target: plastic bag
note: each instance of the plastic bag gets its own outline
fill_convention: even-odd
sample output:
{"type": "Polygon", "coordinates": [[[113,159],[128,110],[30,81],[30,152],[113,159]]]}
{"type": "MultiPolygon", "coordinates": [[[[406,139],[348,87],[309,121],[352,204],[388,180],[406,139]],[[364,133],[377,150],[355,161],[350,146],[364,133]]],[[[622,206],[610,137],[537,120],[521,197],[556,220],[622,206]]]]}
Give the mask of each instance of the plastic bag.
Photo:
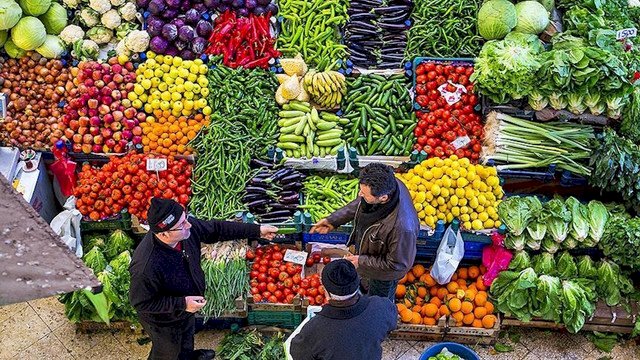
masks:
{"type": "Polygon", "coordinates": [[[80,229],[80,224],[82,216],[80,212],[75,208],[76,200],[74,196],[69,197],[64,205],[65,210],[60,213],[52,220],[50,225],[54,232],[60,236],[63,241],[69,248],[72,251],[79,257],[83,257],[83,252],[80,229]]]}
{"type": "Polygon", "coordinates": [[[504,242],[505,236],[497,232],[494,232],[491,237],[492,241],[492,246],[487,246],[483,249],[482,260],[482,264],[487,268],[487,272],[483,276],[483,282],[485,286],[490,287],[492,283],[499,274],[502,271],[507,269],[513,256],[512,252],[504,248],[504,242]]]}
{"type": "Polygon", "coordinates": [[[71,196],[73,193],[74,185],[77,179],[76,172],[76,163],[70,160],[67,155],[64,145],[61,141],[58,141],[53,151],[56,160],[50,167],[50,169],[58,183],[61,191],[64,196],[71,196]]]}
{"type": "Polygon", "coordinates": [[[464,242],[459,230],[453,230],[453,226],[449,226],[445,232],[437,251],[435,262],[430,273],[437,283],[442,285],[448,283],[451,279],[464,255],[464,242]]]}

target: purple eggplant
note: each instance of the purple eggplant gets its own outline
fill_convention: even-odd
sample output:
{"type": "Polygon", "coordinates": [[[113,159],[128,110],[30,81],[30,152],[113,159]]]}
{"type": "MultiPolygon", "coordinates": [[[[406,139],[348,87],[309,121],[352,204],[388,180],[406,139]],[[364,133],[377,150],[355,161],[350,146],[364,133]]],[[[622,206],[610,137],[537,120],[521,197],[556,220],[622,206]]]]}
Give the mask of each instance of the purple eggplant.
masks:
{"type": "Polygon", "coordinates": [[[185,42],[189,42],[193,40],[196,36],[195,31],[192,26],[187,25],[180,27],[178,30],[178,38],[181,40],[185,42]]]}
{"type": "Polygon", "coordinates": [[[213,30],[213,26],[212,23],[206,20],[203,19],[199,21],[198,22],[196,26],[196,31],[197,35],[198,35],[205,38],[209,38],[213,30]]]}
{"type": "Polygon", "coordinates": [[[177,38],[178,34],[178,29],[176,25],[170,23],[166,24],[162,27],[162,35],[166,40],[171,41],[175,40],[177,38]]]}
{"type": "Polygon", "coordinates": [[[154,36],[151,40],[149,46],[151,51],[152,51],[156,53],[162,54],[166,52],[168,45],[168,41],[163,38],[164,37],[158,36],[154,36]]]}
{"type": "Polygon", "coordinates": [[[196,24],[200,18],[200,13],[195,9],[189,9],[185,14],[185,21],[190,24],[196,24]]]}
{"type": "Polygon", "coordinates": [[[156,15],[161,16],[163,11],[166,9],[166,5],[164,1],[162,0],[151,0],[148,5],[148,11],[152,14],[156,15]]]}
{"type": "Polygon", "coordinates": [[[191,50],[197,55],[199,55],[203,53],[208,44],[208,40],[204,38],[200,37],[196,37],[192,44],[191,50]]]}

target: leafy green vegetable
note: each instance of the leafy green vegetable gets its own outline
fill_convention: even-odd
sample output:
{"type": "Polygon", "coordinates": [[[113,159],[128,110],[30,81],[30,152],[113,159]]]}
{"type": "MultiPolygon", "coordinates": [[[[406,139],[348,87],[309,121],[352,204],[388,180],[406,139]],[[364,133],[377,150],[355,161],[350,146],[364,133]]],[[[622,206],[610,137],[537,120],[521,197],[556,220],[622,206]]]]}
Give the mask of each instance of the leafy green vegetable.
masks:
{"type": "Polygon", "coordinates": [[[599,242],[603,235],[609,218],[609,213],[607,209],[601,202],[595,200],[591,200],[587,206],[588,210],[589,232],[589,237],[590,239],[589,244],[594,244],[590,246],[594,246],[599,242]]]}
{"type": "Polygon", "coordinates": [[[538,279],[537,283],[536,298],[539,307],[534,311],[534,315],[543,319],[553,321],[557,323],[561,321],[562,308],[558,305],[561,304],[561,282],[559,278],[547,275],[541,275],[538,279]]]}
{"type": "Polygon", "coordinates": [[[83,257],[83,261],[85,265],[94,271],[94,275],[104,270],[107,266],[107,262],[103,254],[98,247],[93,247],[89,252],[85,253],[83,257]]]}
{"type": "Polygon", "coordinates": [[[55,35],[59,35],[62,30],[67,26],[68,19],[66,10],[63,6],[59,4],[54,2],[44,14],[39,17],[45,27],[47,34],[55,35]]]}
{"type": "Polygon", "coordinates": [[[543,252],[543,253],[533,256],[532,261],[532,266],[536,273],[540,274],[551,275],[557,275],[557,268],[555,259],[552,254],[547,252],[543,252]]]}
{"type": "Polygon", "coordinates": [[[61,57],[65,50],[65,46],[61,39],[57,36],[53,35],[47,35],[44,43],[39,47],[34,50],[44,57],[49,59],[53,59],[61,57]]]}
{"type": "Polygon", "coordinates": [[[254,330],[236,333],[230,333],[224,336],[217,349],[217,354],[221,360],[280,360],[286,358],[284,351],[283,337],[280,333],[272,337],[265,343],[263,336],[254,330]]]}
{"type": "Polygon", "coordinates": [[[566,239],[568,232],[568,225],[571,220],[571,213],[567,209],[563,201],[559,199],[553,199],[545,204],[545,209],[549,212],[548,231],[552,237],[556,242],[561,243],[566,239]]]}
{"type": "Polygon", "coordinates": [[[620,127],[620,134],[635,143],[640,143],[640,87],[636,86],[630,96],[629,104],[624,109],[622,120],[620,127]]]}
{"type": "Polygon", "coordinates": [[[544,237],[547,231],[547,222],[549,215],[545,210],[544,212],[544,207],[540,201],[537,197],[533,196],[534,197],[530,197],[529,204],[532,215],[532,220],[527,227],[527,231],[533,241],[534,240],[537,244],[537,248],[530,246],[531,250],[537,250],[540,248],[540,244],[544,237]]]}
{"type": "Polygon", "coordinates": [[[613,349],[618,343],[618,334],[606,334],[595,331],[588,336],[589,340],[593,343],[595,347],[604,352],[610,353],[613,349]]]}
{"type": "Polygon", "coordinates": [[[43,44],[46,39],[46,30],[43,24],[37,17],[27,16],[20,19],[16,25],[12,28],[11,37],[12,42],[19,48],[23,50],[34,50],[43,44]]]}
{"type": "Polygon", "coordinates": [[[119,319],[127,320],[133,323],[138,323],[137,313],[131,305],[128,297],[129,293],[131,280],[129,271],[129,267],[131,260],[131,256],[129,251],[124,251],[109,263],[113,277],[112,288],[115,299],[113,300],[114,312],[114,318],[119,319]]]}
{"type": "Polygon", "coordinates": [[[504,0],[489,0],[483,4],[478,13],[478,29],[481,36],[487,40],[503,39],[517,24],[517,18],[516,7],[510,1],[504,0]]]}
{"type": "Polygon", "coordinates": [[[517,236],[522,234],[531,220],[532,214],[530,207],[530,203],[527,197],[512,196],[514,197],[509,197],[500,203],[497,210],[499,216],[501,220],[509,229],[512,234],[517,236]]]}
{"type": "Polygon", "coordinates": [[[0,30],[8,30],[15,26],[22,16],[22,10],[20,6],[16,2],[12,0],[0,0],[0,30]]]}
{"type": "Polygon", "coordinates": [[[617,264],[604,260],[598,265],[597,272],[596,284],[598,295],[605,300],[608,306],[614,306],[620,303],[621,299],[621,294],[618,285],[620,273],[620,270],[617,264]]]}
{"type": "Polygon", "coordinates": [[[516,253],[509,264],[509,268],[508,269],[512,271],[521,271],[531,266],[531,263],[529,255],[526,251],[522,250],[523,251],[517,251],[516,253]]]}
{"type": "Polygon", "coordinates": [[[563,252],[557,260],[557,268],[558,276],[562,279],[571,279],[575,278],[578,274],[577,266],[572,255],[567,252],[563,252]]]}
{"type": "Polygon", "coordinates": [[[571,235],[573,234],[569,234],[565,240],[561,243],[561,248],[565,250],[568,250],[576,248],[579,244],[579,242],[571,235]]]}
{"type": "Polygon", "coordinates": [[[570,280],[562,281],[562,308],[563,306],[562,320],[568,331],[572,333],[576,333],[583,327],[586,320],[588,318],[592,315],[595,310],[595,305],[589,301],[589,290],[584,288],[580,283],[570,280]]]}
{"type": "Polygon", "coordinates": [[[580,257],[577,263],[578,276],[582,278],[593,279],[597,279],[597,269],[591,257],[585,255],[580,257]]]}
{"type": "Polygon", "coordinates": [[[106,242],[106,240],[105,236],[96,234],[93,234],[82,238],[84,243],[83,248],[85,252],[96,247],[100,248],[99,249],[99,250],[103,250],[106,242]]]}
{"type": "Polygon", "coordinates": [[[52,1],[50,0],[18,0],[18,3],[26,15],[37,16],[44,14],[48,10],[51,5],[52,1]]]}
{"type": "Polygon", "coordinates": [[[531,0],[517,3],[515,6],[517,17],[517,24],[514,31],[529,34],[537,35],[543,32],[547,27],[549,23],[549,13],[542,4],[536,1],[531,0]]]}
{"type": "Polygon", "coordinates": [[[519,251],[525,249],[526,239],[525,233],[517,236],[509,233],[506,236],[504,243],[505,248],[519,251]]]}
{"type": "Polygon", "coordinates": [[[107,241],[106,245],[104,249],[105,257],[109,260],[113,259],[120,254],[125,251],[129,250],[133,247],[134,243],[132,239],[122,230],[114,230],[110,235],[107,241]]]}
{"type": "Polygon", "coordinates": [[[580,203],[575,197],[570,197],[565,200],[566,207],[570,210],[571,214],[571,226],[570,233],[575,240],[582,242],[589,234],[589,224],[588,220],[589,212],[587,206],[580,203]]]}
{"type": "MultiPolygon", "coordinates": [[[[497,306],[498,310],[506,314],[512,314],[517,318],[523,321],[527,322],[531,320],[533,311],[536,307],[535,296],[536,290],[537,276],[535,272],[532,268],[528,268],[521,271],[516,279],[505,288],[504,292],[497,297],[497,306]]],[[[503,272],[496,280],[496,281],[502,276],[503,272]]],[[[492,283],[492,293],[494,288],[492,283]]]]}
{"type": "Polygon", "coordinates": [[[561,243],[556,242],[548,233],[543,240],[541,244],[541,249],[549,253],[554,254],[558,251],[560,250],[561,243]]]}

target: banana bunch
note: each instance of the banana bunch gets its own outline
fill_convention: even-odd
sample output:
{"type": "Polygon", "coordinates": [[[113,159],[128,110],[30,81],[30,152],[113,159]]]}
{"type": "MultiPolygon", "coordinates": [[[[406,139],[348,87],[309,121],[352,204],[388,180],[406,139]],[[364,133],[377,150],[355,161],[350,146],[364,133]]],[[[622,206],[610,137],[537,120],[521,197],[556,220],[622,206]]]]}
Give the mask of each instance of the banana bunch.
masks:
{"type": "Polygon", "coordinates": [[[325,108],[334,108],[340,105],[343,97],[346,93],[346,83],[344,75],[336,71],[330,71],[318,72],[314,70],[309,70],[305,75],[302,82],[305,90],[310,95],[313,102],[325,108]]]}

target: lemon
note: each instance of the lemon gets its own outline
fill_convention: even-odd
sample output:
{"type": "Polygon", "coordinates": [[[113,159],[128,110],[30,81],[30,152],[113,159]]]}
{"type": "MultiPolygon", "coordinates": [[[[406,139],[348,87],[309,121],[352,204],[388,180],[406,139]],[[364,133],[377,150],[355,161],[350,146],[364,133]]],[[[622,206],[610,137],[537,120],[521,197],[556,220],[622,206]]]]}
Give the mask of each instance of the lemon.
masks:
{"type": "Polygon", "coordinates": [[[156,77],[153,77],[151,80],[152,88],[157,88],[161,83],[161,82],[160,78],[156,77]]]}
{"type": "Polygon", "coordinates": [[[456,206],[453,206],[451,209],[451,214],[456,217],[460,216],[460,208],[456,206]]]}
{"type": "Polygon", "coordinates": [[[438,213],[437,215],[437,219],[440,220],[444,220],[446,219],[446,215],[443,213],[438,213]]]}
{"type": "Polygon", "coordinates": [[[446,214],[448,211],[448,209],[446,205],[440,205],[439,207],[438,205],[438,210],[441,214],[442,213],[446,215],[446,214]]]}
{"type": "Polygon", "coordinates": [[[444,199],[445,198],[449,197],[450,193],[449,189],[445,187],[443,188],[441,188],[441,195],[444,199]]]}
{"type": "Polygon", "coordinates": [[[414,207],[417,212],[418,212],[422,211],[423,207],[422,203],[414,203],[414,207]]]}
{"type": "Polygon", "coordinates": [[[430,191],[432,192],[434,196],[436,196],[440,195],[441,191],[440,185],[434,184],[431,189],[430,191]]]}
{"type": "Polygon", "coordinates": [[[146,113],[152,113],[154,109],[151,104],[147,103],[148,104],[145,104],[143,108],[146,113]]]}
{"type": "Polygon", "coordinates": [[[166,78],[168,79],[164,80],[166,83],[170,85],[175,83],[175,78],[166,78]]]}
{"type": "Polygon", "coordinates": [[[167,101],[161,101],[160,104],[160,109],[165,110],[169,110],[171,108],[171,104],[167,101]]]}
{"type": "Polygon", "coordinates": [[[469,183],[466,178],[460,177],[456,179],[456,184],[458,188],[464,188],[469,183]]]}
{"type": "Polygon", "coordinates": [[[435,166],[435,162],[436,158],[430,158],[424,161],[423,160],[423,164],[428,168],[433,168],[435,166]]]}
{"type": "Polygon", "coordinates": [[[479,200],[475,197],[473,197],[469,199],[469,206],[474,209],[479,206],[478,201],[479,200]]]}
{"type": "Polygon", "coordinates": [[[466,206],[468,204],[468,200],[465,198],[459,198],[459,205],[462,206],[466,206]]]}
{"type": "Polygon", "coordinates": [[[494,227],[498,228],[502,225],[501,221],[495,221],[494,223],[494,227]]]}
{"type": "Polygon", "coordinates": [[[165,74],[164,73],[160,68],[156,68],[153,72],[153,75],[156,77],[161,77],[165,74]]]}
{"type": "Polygon", "coordinates": [[[147,94],[143,94],[139,96],[139,100],[143,102],[144,103],[145,101],[146,103],[148,99],[148,95],[147,94]]]}
{"type": "Polygon", "coordinates": [[[452,179],[456,180],[456,179],[460,178],[461,175],[459,171],[457,170],[452,170],[451,175],[450,175],[452,179]]]}
{"type": "Polygon", "coordinates": [[[183,85],[185,82],[184,78],[180,77],[179,77],[175,79],[175,84],[178,85],[183,85]]]}
{"type": "Polygon", "coordinates": [[[184,95],[185,98],[191,100],[195,99],[193,98],[195,97],[193,92],[185,92],[184,95]]]}
{"type": "Polygon", "coordinates": [[[180,92],[173,92],[175,93],[171,93],[171,100],[174,101],[179,101],[182,97],[182,96],[180,92]]]}
{"type": "Polygon", "coordinates": [[[479,189],[482,192],[486,192],[488,190],[488,186],[484,183],[481,183],[479,189]]]}
{"type": "Polygon", "coordinates": [[[438,207],[439,206],[437,200],[438,199],[433,199],[435,200],[430,201],[430,205],[434,207],[438,207]]]}
{"type": "Polygon", "coordinates": [[[434,179],[439,179],[443,176],[444,172],[442,169],[443,168],[436,167],[431,170],[434,179]]]}
{"type": "Polygon", "coordinates": [[[465,187],[465,198],[469,199],[473,197],[474,196],[474,192],[472,187],[465,187]]]}
{"type": "Polygon", "coordinates": [[[480,230],[483,229],[483,225],[481,221],[479,220],[474,220],[471,225],[472,225],[472,229],[476,230],[480,230]]]}
{"type": "Polygon", "coordinates": [[[486,197],[482,194],[479,195],[477,201],[478,199],[479,204],[483,204],[487,201],[486,197]]]}
{"type": "Polygon", "coordinates": [[[474,212],[473,211],[470,215],[471,220],[477,220],[478,216],[478,213],[474,212]]]}
{"type": "Polygon", "coordinates": [[[423,191],[416,193],[416,197],[415,201],[419,203],[425,202],[426,196],[425,192],[421,192],[423,191]]]}
{"type": "Polygon", "coordinates": [[[472,172],[470,169],[467,173],[466,179],[470,182],[472,182],[477,179],[477,175],[474,169],[472,172]]]}
{"type": "Polygon", "coordinates": [[[489,207],[486,207],[486,211],[490,217],[491,216],[492,216],[497,213],[496,212],[495,208],[491,206],[487,206],[489,207]]]}
{"type": "Polygon", "coordinates": [[[445,173],[447,177],[450,177],[452,173],[453,170],[449,167],[445,167],[444,170],[445,168],[445,173]]]}
{"type": "Polygon", "coordinates": [[[150,89],[151,87],[151,83],[150,79],[143,79],[141,82],[141,86],[145,89],[150,89]]]}
{"type": "Polygon", "coordinates": [[[440,196],[437,199],[437,201],[438,205],[442,205],[446,204],[446,202],[444,198],[440,196]]]}
{"type": "Polygon", "coordinates": [[[456,195],[452,195],[450,199],[449,200],[449,204],[450,202],[453,206],[457,206],[459,203],[459,199],[456,195]]]}
{"type": "Polygon", "coordinates": [[[499,185],[500,181],[498,177],[496,176],[489,176],[486,181],[487,185],[494,187],[496,187],[499,185]]]}
{"type": "Polygon", "coordinates": [[[153,109],[159,109],[160,107],[160,100],[156,99],[155,99],[151,101],[151,105],[153,109]]]}
{"type": "Polygon", "coordinates": [[[444,166],[450,167],[453,161],[451,160],[453,159],[448,158],[446,159],[444,159],[444,166]]]}
{"type": "Polygon", "coordinates": [[[208,81],[206,77],[202,76],[200,77],[199,77],[197,81],[200,86],[204,88],[204,87],[208,87],[208,81]]]}
{"type": "Polygon", "coordinates": [[[466,222],[470,221],[470,216],[467,214],[464,214],[460,215],[460,217],[461,221],[466,222]]]}
{"type": "Polygon", "coordinates": [[[471,229],[471,225],[472,226],[471,222],[468,221],[463,223],[463,228],[466,229],[471,229]]]}
{"type": "Polygon", "coordinates": [[[485,212],[483,211],[484,212],[480,212],[478,216],[478,219],[483,222],[487,221],[489,219],[489,215],[485,212]]]}
{"type": "Polygon", "coordinates": [[[208,71],[208,69],[207,65],[201,64],[200,63],[198,73],[201,75],[206,75],[208,71]]]}
{"type": "Polygon", "coordinates": [[[423,192],[427,190],[425,184],[424,186],[424,182],[423,180],[423,184],[418,185],[417,190],[418,191],[423,192]]]}
{"type": "Polygon", "coordinates": [[[442,180],[442,186],[446,188],[451,188],[452,184],[452,180],[448,177],[443,177],[442,180]]]}
{"type": "Polygon", "coordinates": [[[454,217],[451,213],[450,213],[446,215],[446,222],[449,223],[453,221],[454,217]]]}
{"type": "Polygon", "coordinates": [[[153,58],[148,58],[146,62],[145,62],[147,67],[150,68],[154,68],[157,64],[156,60],[153,58]]]}
{"type": "Polygon", "coordinates": [[[171,99],[172,93],[168,91],[166,91],[161,94],[161,100],[166,101],[172,100],[171,99]]]}
{"type": "Polygon", "coordinates": [[[137,99],[138,97],[135,92],[130,92],[127,94],[127,98],[132,101],[137,99]]]}
{"type": "Polygon", "coordinates": [[[419,213],[418,211],[418,217],[422,219],[426,216],[425,212],[424,211],[420,211],[419,213]]]}
{"type": "Polygon", "coordinates": [[[183,108],[183,103],[180,101],[177,101],[173,102],[172,106],[174,110],[181,112],[183,108]]]}
{"type": "Polygon", "coordinates": [[[168,73],[171,69],[170,65],[166,64],[162,64],[160,67],[160,69],[161,69],[163,73],[168,73]]]}
{"type": "Polygon", "coordinates": [[[456,170],[460,168],[460,166],[459,162],[455,161],[453,161],[450,166],[453,170],[456,170]]]}
{"type": "Polygon", "coordinates": [[[152,78],[154,75],[154,71],[150,69],[148,69],[143,72],[143,76],[148,79],[152,78]]]}
{"type": "Polygon", "coordinates": [[[457,187],[455,191],[455,195],[459,198],[463,198],[465,196],[465,192],[463,188],[461,187],[457,187]]]}
{"type": "Polygon", "coordinates": [[[182,67],[178,69],[178,74],[180,78],[187,78],[189,75],[189,70],[183,67],[182,67]]]}
{"type": "Polygon", "coordinates": [[[490,219],[489,219],[485,221],[484,220],[483,227],[486,229],[494,228],[495,224],[494,220],[490,219]]]}
{"type": "Polygon", "coordinates": [[[198,76],[199,75],[193,73],[189,74],[186,78],[187,80],[192,82],[196,82],[198,78],[198,76]]]}
{"type": "Polygon", "coordinates": [[[433,193],[429,191],[429,192],[426,193],[425,198],[426,201],[432,201],[434,197],[433,193]]]}
{"type": "Polygon", "coordinates": [[[442,167],[444,165],[444,161],[441,159],[440,158],[436,158],[434,162],[434,166],[438,168],[442,167]]]}

